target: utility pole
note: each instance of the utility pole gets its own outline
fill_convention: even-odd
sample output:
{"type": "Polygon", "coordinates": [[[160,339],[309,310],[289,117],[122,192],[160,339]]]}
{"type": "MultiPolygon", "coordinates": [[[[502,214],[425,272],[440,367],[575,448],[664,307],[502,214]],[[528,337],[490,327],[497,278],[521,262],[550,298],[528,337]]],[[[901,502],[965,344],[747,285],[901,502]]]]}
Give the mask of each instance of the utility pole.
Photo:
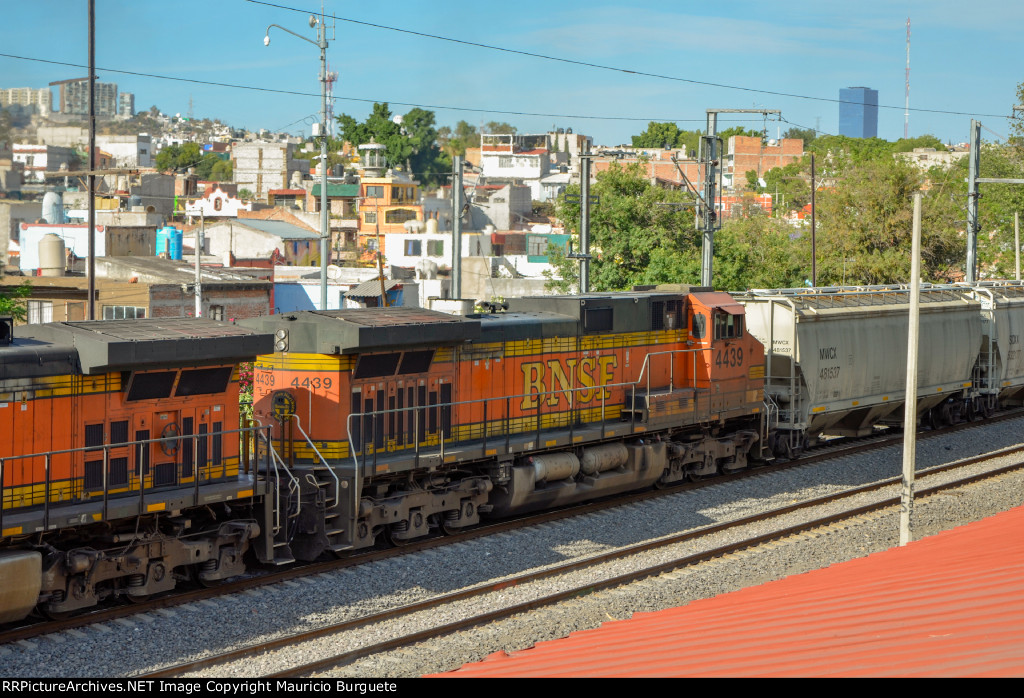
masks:
{"type": "Polygon", "coordinates": [[[716,211],[718,169],[720,164],[721,155],[718,148],[717,125],[717,115],[723,113],[750,113],[766,115],[773,114],[781,115],[781,110],[751,109],[707,109],[707,128],[702,140],[702,159],[705,171],[703,194],[703,214],[701,220],[703,227],[701,286],[712,287],[713,279],[713,252],[714,232],[721,228],[716,211]]]}
{"type": "Polygon", "coordinates": [[[580,294],[585,294],[589,292],[590,285],[589,281],[590,265],[590,179],[591,159],[589,155],[589,145],[585,143],[583,153],[581,153],[581,196],[580,255],[580,267],[579,290],[580,294]]]}
{"type": "Polygon", "coordinates": [[[978,179],[980,163],[980,122],[972,118],[971,123],[968,184],[967,221],[967,243],[966,282],[972,284],[977,281],[977,239],[979,227],[978,222],[978,200],[980,196],[978,184],[978,179]]]}
{"type": "Polygon", "coordinates": [[[95,0],[88,1],[88,81],[88,126],[89,130],[88,177],[88,255],[87,266],[88,288],[87,320],[96,320],[95,306],[95,177],[93,173],[96,168],[95,117],[95,15],[95,0]]]}
{"type": "Polygon", "coordinates": [[[452,216],[453,220],[451,270],[451,299],[458,300],[462,298],[461,285],[461,230],[463,178],[462,156],[453,156],[452,202],[452,216]]]}
{"type": "Polygon", "coordinates": [[[195,241],[195,278],[194,282],[195,290],[195,318],[202,317],[202,300],[200,260],[203,246],[203,240],[205,236],[205,223],[204,210],[200,208],[201,223],[200,227],[196,230],[195,241]]]}
{"type": "Polygon", "coordinates": [[[914,195],[912,238],[912,265],[910,289],[907,364],[907,372],[904,407],[904,441],[901,496],[900,529],[900,546],[904,546],[912,540],[912,521],[914,498],[917,410],[918,360],[919,338],[921,210],[922,194],[918,191],[914,195]]]}
{"type": "Polygon", "coordinates": [[[326,65],[326,51],[328,47],[327,30],[323,9],[320,17],[309,15],[309,26],[317,29],[317,41],[312,40],[277,24],[268,25],[264,41],[265,46],[269,46],[270,41],[269,32],[272,26],[280,29],[319,48],[320,54],[320,76],[322,101],[321,122],[313,127],[313,137],[317,136],[316,131],[320,130],[321,144],[321,196],[320,241],[321,272],[320,277],[320,310],[327,310],[327,269],[329,261],[329,243],[331,235],[328,220],[327,174],[328,167],[327,158],[328,142],[328,108],[327,104],[328,76],[326,65]]]}

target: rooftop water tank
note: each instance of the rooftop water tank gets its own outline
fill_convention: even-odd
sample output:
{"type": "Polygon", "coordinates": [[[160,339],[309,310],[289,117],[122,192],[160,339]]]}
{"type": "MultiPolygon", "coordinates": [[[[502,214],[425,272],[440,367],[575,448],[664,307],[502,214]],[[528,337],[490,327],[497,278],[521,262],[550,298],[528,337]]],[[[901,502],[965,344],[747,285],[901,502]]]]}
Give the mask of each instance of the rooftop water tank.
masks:
{"type": "Polygon", "coordinates": [[[426,234],[438,234],[438,220],[431,218],[426,220],[426,234]]]}
{"type": "Polygon", "coordinates": [[[42,210],[42,218],[49,224],[61,224],[65,223],[63,204],[61,194],[56,192],[46,192],[43,197],[42,210]]]}
{"type": "Polygon", "coordinates": [[[40,239],[38,247],[40,275],[46,277],[56,277],[64,275],[66,258],[64,241],[59,236],[53,233],[48,233],[40,239]]]}

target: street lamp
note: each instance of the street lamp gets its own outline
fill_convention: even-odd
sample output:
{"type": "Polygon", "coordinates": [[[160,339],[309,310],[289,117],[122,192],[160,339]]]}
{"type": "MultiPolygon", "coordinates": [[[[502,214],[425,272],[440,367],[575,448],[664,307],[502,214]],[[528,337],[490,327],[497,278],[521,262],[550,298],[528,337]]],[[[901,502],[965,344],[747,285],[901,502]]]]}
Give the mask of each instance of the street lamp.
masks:
{"type": "Polygon", "coordinates": [[[321,279],[320,310],[327,310],[327,269],[329,258],[329,245],[330,233],[328,220],[327,173],[327,138],[328,130],[326,50],[328,46],[325,24],[322,17],[318,19],[314,14],[309,16],[309,26],[317,29],[317,42],[276,24],[269,25],[264,38],[264,46],[270,46],[269,30],[274,26],[320,48],[320,77],[322,92],[321,150],[321,206],[320,229],[321,279]]]}

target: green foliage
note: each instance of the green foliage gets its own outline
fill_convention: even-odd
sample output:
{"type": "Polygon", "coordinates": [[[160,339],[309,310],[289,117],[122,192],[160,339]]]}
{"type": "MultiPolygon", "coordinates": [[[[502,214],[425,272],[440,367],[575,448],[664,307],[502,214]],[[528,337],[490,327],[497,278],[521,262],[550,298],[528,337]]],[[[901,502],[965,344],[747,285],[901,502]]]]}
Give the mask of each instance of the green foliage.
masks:
{"type": "Polygon", "coordinates": [[[343,138],[356,146],[374,141],[385,146],[385,155],[389,164],[398,169],[402,168],[425,184],[432,185],[441,182],[451,169],[451,158],[443,153],[437,143],[438,133],[435,127],[435,116],[433,112],[417,108],[410,110],[403,118],[401,124],[396,123],[387,103],[375,103],[372,112],[365,122],[359,122],[349,115],[343,114],[336,118],[343,138]]]}
{"type": "Polygon", "coordinates": [[[762,215],[752,215],[746,218],[731,219],[724,222],[722,229],[715,234],[714,280],[717,288],[733,290],[743,290],[751,288],[790,288],[804,285],[804,280],[810,276],[809,245],[793,227],[783,220],[762,215]]]}
{"type": "MultiPolygon", "coordinates": [[[[924,185],[924,175],[911,164],[890,157],[853,163],[835,179],[834,186],[818,193],[816,210],[818,223],[818,285],[828,285],[904,283],[909,279],[912,233],[913,194],[924,185]]],[[[965,256],[965,242],[960,234],[964,199],[960,191],[945,186],[933,187],[922,203],[922,280],[940,282],[950,280],[958,269],[962,269],[965,256]]]]}
{"type": "MultiPolygon", "coordinates": [[[[156,168],[161,171],[184,170],[191,168],[198,168],[204,158],[201,147],[198,143],[190,142],[179,145],[171,145],[162,149],[156,156],[156,168]]],[[[210,154],[214,159],[217,156],[210,154]]],[[[211,161],[210,168],[214,165],[211,161]]]]}
{"type": "Polygon", "coordinates": [[[700,137],[703,132],[698,130],[694,131],[682,130],[674,123],[649,122],[647,128],[637,136],[632,136],[632,146],[638,148],[680,148],[685,149],[687,153],[697,151],[700,137]]]}
{"type": "Polygon", "coordinates": [[[803,140],[805,151],[814,142],[817,136],[817,132],[813,129],[808,128],[806,129],[796,127],[792,127],[782,134],[782,138],[787,139],[799,139],[803,140]]]}
{"type": "MultiPolygon", "coordinates": [[[[695,281],[699,279],[699,248],[693,246],[695,238],[692,209],[670,205],[687,203],[691,198],[682,192],[665,190],[650,184],[640,163],[633,163],[626,167],[613,164],[610,170],[599,173],[590,194],[599,198],[599,204],[591,206],[591,253],[594,257],[590,266],[591,288],[596,291],[624,290],[638,284],[648,284],[695,281]]],[[[579,203],[562,203],[558,207],[559,216],[573,233],[577,250],[580,213],[579,203]]],[[[579,263],[556,256],[552,263],[558,268],[563,279],[576,279],[574,267],[579,263]]],[[[569,193],[580,194],[578,185],[569,186],[569,193]]]]}
{"type": "Polygon", "coordinates": [[[238,191],[238,198],[243,201],[247,201],[253,199],[253,192],[245,188],[243,188],[238,191]]]}
{"type": "Polygon", "coordinates": [[[25,321],[27,314],[25,300],[30,296],[32,288],[29,280],[26,280],[18,286],[0,288],[0,316],[9,316],[19,321],[25,321]]]}
{"type": "Polygon", "coordinates": [[[202,180],[209,181],[228,181],[232,179],[233,166],[230,160],[224,159],[213,153],[206,153],[195,167],[194,173],[202,180]]]}

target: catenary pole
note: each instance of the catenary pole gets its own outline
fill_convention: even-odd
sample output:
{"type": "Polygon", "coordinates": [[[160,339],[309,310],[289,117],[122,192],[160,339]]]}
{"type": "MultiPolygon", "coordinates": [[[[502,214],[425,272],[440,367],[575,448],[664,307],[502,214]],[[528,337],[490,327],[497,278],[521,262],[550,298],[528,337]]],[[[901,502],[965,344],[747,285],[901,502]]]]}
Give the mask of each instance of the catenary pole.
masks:
{"type": "Polygon", "coordinates": [[[911,281],[909,290],[910,298],[908,333],[907,368],[906,387],[904,407],[904,443],[900,519],[900,546],[904,546],[912,540],[912,519],[914,499],[917,410],[917,379],[919,332],[920,282],[921,205],[923,195],[917,191],[914,196],[911,281]]]}

